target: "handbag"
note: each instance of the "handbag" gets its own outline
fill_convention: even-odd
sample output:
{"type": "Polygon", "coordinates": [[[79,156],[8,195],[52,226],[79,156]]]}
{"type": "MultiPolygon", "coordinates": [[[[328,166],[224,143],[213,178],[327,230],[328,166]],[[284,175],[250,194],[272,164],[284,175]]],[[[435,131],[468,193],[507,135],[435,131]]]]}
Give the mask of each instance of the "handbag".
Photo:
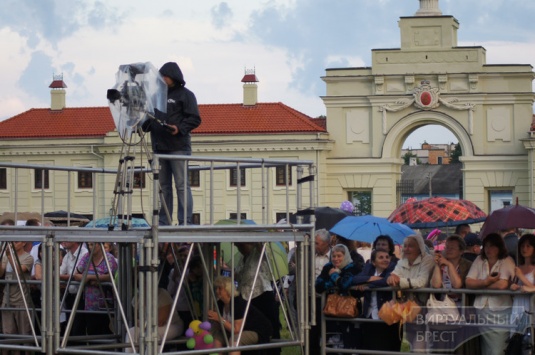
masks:
{"type": "Polygon", "coordinates": [[[349,318],[355,318],[358,316],[357,299],[349,295],[341,295],[338,293],[332,293],[327,295],[326,302],[323,311],[324,315],[332,317],[349,318]]]}
{"type": "Polygon", "coordinates": [[[398,291],[396,299],[385,302],[379,311],[378,315],[386,324],[391,325],[399,322],[400,324],[413,322],[421,312],[421,308],[415,300],[403,298],[401,292],[398,291]]]}
{"type": "Polygon", "coordinates": [[[430,294],[430,296],[427,302],[427,307],[426,322],[434,324],[442,324],[456,322],[460,320],[460,314],[457,306],[453,300],[447,295],[445,295],[444,300],[437,300],[434,294],[430,294]]]}

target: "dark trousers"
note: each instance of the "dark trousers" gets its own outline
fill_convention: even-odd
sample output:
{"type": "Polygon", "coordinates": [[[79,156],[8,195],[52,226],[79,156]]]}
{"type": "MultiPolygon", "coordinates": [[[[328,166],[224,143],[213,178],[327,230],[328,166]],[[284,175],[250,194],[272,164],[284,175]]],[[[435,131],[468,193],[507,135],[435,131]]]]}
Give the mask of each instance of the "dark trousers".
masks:
{"type": "MultiPolygon", "coordinates": [[[[74,317],[74,321],[71,330],[70,335],[75,336],[86,335],[85,331],[84,318],[84,314],[80,313],[76,313],[74,317]]],[[[72,311],[75,302],[76,294],[67,293],[65,301],[65,308],[72,311]]],[[[77,310],[84,310],[85,306],[84,298],[82,293],[82,297],[78,305],[77,310]]],[[[68,317],[72,316],[72,312],[70,312],[68,317]]]]}
{"type": "MultiPolygon", "coordinates": [[[[272,335],[272,339],[280,339],[280,333],[281,325],[279,317],[279,303],[275,299],[275,291],[267,291],[251,300],[251,304],[259,310],[270,320],[273,330],[272,335]]],[[[271,353],[274,354],[279,353],[281,349],[271,349],[271,353]]]]}

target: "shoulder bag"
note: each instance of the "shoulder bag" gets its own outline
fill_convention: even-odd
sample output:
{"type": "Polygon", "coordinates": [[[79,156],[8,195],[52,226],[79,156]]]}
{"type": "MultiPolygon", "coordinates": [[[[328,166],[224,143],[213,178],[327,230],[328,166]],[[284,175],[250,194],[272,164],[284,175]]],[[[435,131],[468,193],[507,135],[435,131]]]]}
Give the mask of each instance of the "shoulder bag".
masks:
{"type": "Polygon", "coordinates": [[[324,315],[331,317],[350,318],[356,318],[358,315],[357,299],[349,295],[341,295],[338,293],[332,293],[327,295],[325,305],[323,311],[324,315]]]}
{"type": "Polygon", "coordinates": [[[434,294],[432,292],[427,302],[427,308],[426,319],[427,323],[438,324],[442,324],[455,322],[459,321],[460,315],[458,308],[454,301],[446,294],[443,300],[437,300],[434,294]]]}

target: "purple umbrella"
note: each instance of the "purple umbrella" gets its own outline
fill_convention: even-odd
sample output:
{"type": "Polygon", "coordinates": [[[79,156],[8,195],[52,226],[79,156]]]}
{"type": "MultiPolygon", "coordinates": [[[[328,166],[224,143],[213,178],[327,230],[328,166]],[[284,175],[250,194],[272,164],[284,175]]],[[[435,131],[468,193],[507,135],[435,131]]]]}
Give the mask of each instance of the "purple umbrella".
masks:
{"type": "Polygon", "coordinates": [[[516,203],[517,204],[509,206],[493,211],[487,218],[481,230],[480,237],[483,238],[487,235],[494,232],[499,232],[502,230],[507,230],[513,228],[535,228],[535,209],[518,204],[518,197],[516,203]]]}

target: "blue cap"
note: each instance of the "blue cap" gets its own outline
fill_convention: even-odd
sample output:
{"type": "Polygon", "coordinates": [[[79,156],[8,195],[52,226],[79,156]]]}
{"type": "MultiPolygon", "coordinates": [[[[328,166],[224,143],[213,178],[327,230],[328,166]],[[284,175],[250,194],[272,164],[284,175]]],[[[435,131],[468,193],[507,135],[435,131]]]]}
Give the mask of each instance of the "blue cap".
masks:
{"type": "Polygon", "coordinates": [[[469,233],[465,236],[464,240],[466,244],[467,247],[478,245],[482,245],[482,242],[478,235],[474,233],[469,233]]]}

